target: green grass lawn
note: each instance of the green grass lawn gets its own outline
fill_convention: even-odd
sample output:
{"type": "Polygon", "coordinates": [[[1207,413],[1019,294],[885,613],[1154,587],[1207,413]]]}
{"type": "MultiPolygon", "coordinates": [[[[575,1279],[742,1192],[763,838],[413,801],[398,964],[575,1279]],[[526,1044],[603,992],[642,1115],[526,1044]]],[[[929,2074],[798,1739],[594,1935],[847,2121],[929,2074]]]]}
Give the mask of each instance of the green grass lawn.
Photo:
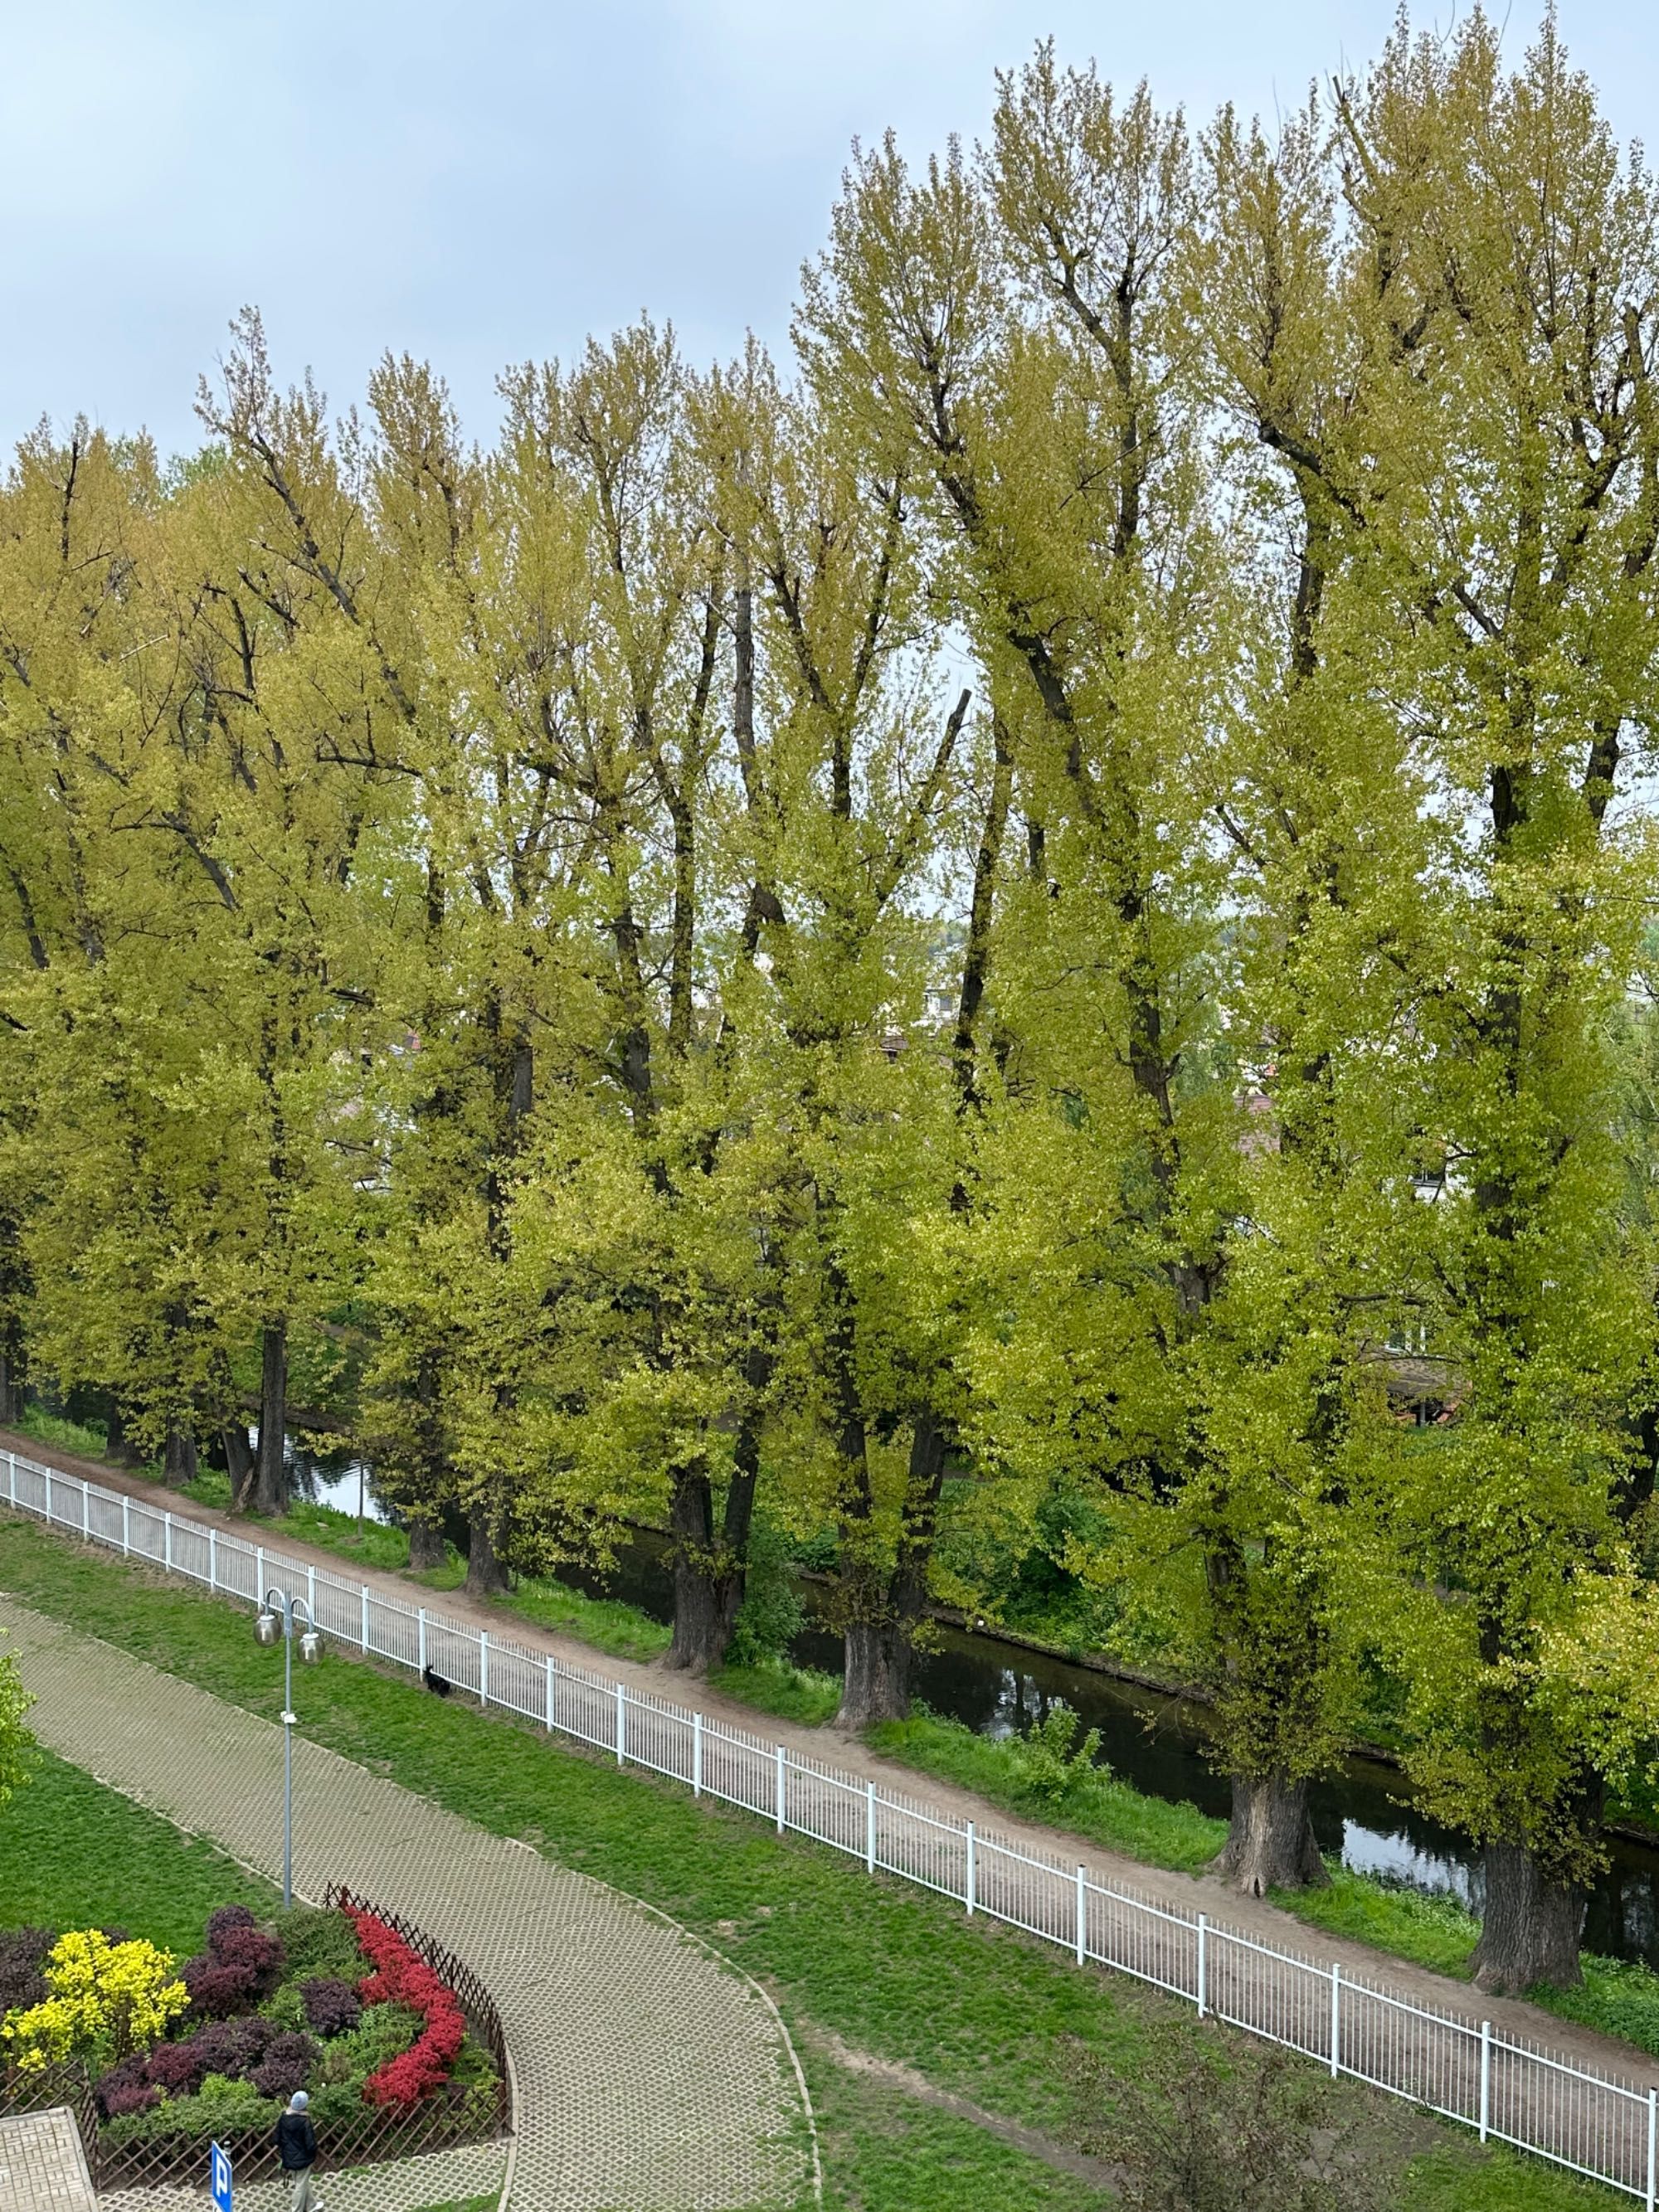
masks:
{"type": "MultiPolygon", "coordinates": [[[[1194,2036],[1219,2033],[1130,1981],[1078,1972],[1060,1954],[904,1884],[868,1878],[838,1856],[794,1838],[780,1843],[759,1823],[546,1739],[527,1728],[434,1699],[376,1667],[335,1655],[307,1677],[307,1733],[462,1814],[648,1900],[702,1935],[770,1988],[805,2045],[823,2113],[828,2203],[834,2212],[945,2212],[983,2203],[1004,2212],[1083,2212],[1078,2184],[992,2132],[822,2056],[827,2038],[915,2069],[930,2083],[1005,2118],[1061,2137],[1072,2116],[1054,2061],[1059,2038],[1077,2036],[1121,2070],[1134,2069],[1150,2018],[1176,2018],[1194,2036]]],[[[28,1522],[0,1520],[0,1589],[271,1720],[280,1706],[281,1672],[252,1640],[246,1613],[116,1560],[86,1553],[28,1522]]],[[[1403,2105],[1374,2100],[1379,2155],[1403,2170],[1409,2203],[1440,2212],[1554,2212],[1607,2200],[1536,2166],[1486,2155],[1468,2139],[1431,2130],[1403,2105]]]]}
{"type": "Polygon", "coordinates": [[[185,1958],[199,1948],[207,1916],[220,1905],[240,1902],[262,1913],[278,1908],[281,1893],[204,1840],[186,1837],[170,1823],[42,1748],[29,1779],[0,1812],[0,1927],[42,1926],[56,1931],[90,1926],[120,1926],[185,1958]]]}
{"type": "Polygon", "coordinates": [[[710,1672],[710,1686],[728,1696],[781,1718],[801,1724],[817,1726],[829,1723],[840,1706],[842,1687],[842,1676],[816,1669],[799,1668],[781,1660],[755,1665],[726,1665],[710,1672]]]}

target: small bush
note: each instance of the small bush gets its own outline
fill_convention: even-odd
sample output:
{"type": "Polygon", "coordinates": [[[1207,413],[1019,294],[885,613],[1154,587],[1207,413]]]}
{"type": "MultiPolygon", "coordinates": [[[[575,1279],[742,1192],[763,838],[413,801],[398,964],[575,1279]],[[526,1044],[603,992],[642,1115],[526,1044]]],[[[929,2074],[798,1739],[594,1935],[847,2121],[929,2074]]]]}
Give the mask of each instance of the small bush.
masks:
{"type": "Polygon", "coordinates": [[[257,1921],[251,1909],[242,1905],[233,1904],[216,1909],[208,1918],[205,1931],[205,1945],[209,1953],[219,1956],[224,1940],[234,1930],[257,1929],[257,1921]]]}
{"type": "Polygon", "coordinates": [[[279,2033],[272,2041],[263,2060],[249,2072],[247,2079],[262,2095],[286,2100],[305,2086],[319,2055],[318,2046],[310,2037],[299,2033],[279,2033]]]}
{"type": "Polygon", "coordinates": [[[360,2024],[362,2008],[356,1990],[345,1981],[329,1978],[310,1978],[300,1985],[299,1993],[307,2023],[317,2034],[327,2039],[354,2030],[360,2024]]]}
{"type": "Polygon", "coordinates": [[[284,1950],[289,1974],[293,1978],[325,1977],[342,1978],[355,1984],[362,1972],[362,1960],[354,1929],[343,1911],[297,1905],[276,1916],[273,1929],[284,1950]]]}
{"type": "Polygon", "coordinates": [[[325,2085],[338,2087],[361,2079],[409,2051],[422,2029],[421,2015],[404,2005],[387,2002],[367,2009],[359,2028],[326,2042],[320,2063],[320,2078],[325,2085]]]}
{"type": "Polygon", "coordinates": [[[55,1939],[51,1931],[35,1927],[0,1932],[0,2017],[13,2010],[25,2010],[46,2001],[47,1986],[43,1970],[46,1958],[55,1939]]]}
{"type": "Polygon", "coordinates": [[[259,2016],[280,2029],[291,2032],[302,2032],[309,2026],[300,1987],[289,1981],[259,2008],[259,2016]]]}
{"type": "Polygon", "coordinates": [[[1055,1702],[1042,1722],[1010,1744],[1024,1793],[1034,1802],[1050,1807],[1063,1806],[1104,1773],[1096,1762],[1102,1739],[1098,1729],[1090,1729],[1079,1743],[1079,1717],[1064,1703],[1055,1702]]]}

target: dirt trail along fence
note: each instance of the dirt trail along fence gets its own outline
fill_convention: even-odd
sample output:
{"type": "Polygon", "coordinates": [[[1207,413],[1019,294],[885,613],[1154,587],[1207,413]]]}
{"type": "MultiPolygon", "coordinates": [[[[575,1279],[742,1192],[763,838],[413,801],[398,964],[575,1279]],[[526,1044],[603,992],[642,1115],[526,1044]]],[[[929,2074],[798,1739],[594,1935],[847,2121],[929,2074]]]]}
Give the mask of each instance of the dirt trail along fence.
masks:
{"type": "Polygon", "coordinates": [[[318,1630],[364,1654],[419,1672],[428,1668],[481,1700],[651,1771],[843,1852],[869,1871],[900,1876],[1058,1946],[1077,1961],[1120,1971],[1193,2003],[1199,2012],[1281,2045],[1357,2080],[1631,2195],[1652,2212],[1659,2206],[1659,2092],[1574,2064],[1541,2046],[1498,2033],[1488,2022],[1420,2006],[1369,1979],[1269,1945],[1218,1921],[1097,1881],[1083,1865],[1068,1864],[685,1707],[380,1593],[358,1581],[7,1452],[4,1497],[21,1513],[252,1606],[275,1583],[303,1595],[318,1630]]]}

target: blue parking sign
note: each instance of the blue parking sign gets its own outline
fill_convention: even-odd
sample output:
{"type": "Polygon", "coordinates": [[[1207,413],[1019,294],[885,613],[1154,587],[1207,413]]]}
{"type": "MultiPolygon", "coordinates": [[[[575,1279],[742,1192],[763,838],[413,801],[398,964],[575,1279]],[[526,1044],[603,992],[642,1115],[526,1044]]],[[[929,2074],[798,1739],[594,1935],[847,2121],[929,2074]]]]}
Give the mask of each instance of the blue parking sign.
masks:
{"type": "Polygon", "coordinates": [[[211,2146],[210,2173],[212,2199],[216,2212],[233,2212],[232,2189],[233,2176],[230,2160],[216,2142],[211,2146]]]}

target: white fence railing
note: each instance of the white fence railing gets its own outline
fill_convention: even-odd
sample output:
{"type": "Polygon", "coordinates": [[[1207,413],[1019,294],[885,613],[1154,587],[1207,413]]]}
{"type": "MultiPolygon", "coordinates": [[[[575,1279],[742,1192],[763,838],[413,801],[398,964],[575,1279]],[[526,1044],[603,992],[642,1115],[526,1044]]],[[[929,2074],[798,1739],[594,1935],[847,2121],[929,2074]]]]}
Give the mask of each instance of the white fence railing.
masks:
{"type": "Polygon", "coordinates": [[[319,1630],[373,1656],[437,1674],[490,1703],[722,1801],[846,1853],[867,1869],[900,1875],[1063,1948],[1076,1959],[1124,1972],[1195,2004],[1198,2011],[1283,2045],[1362,2081],[1632,2195],[1654,2212],[1659,2199],[1659,2092],[1586,2069],[1482,2022],[1416,2005],[1371,1983],[1270,1946],[1213,1920],[1095,1881],[1082,1864],[1066,1864],[703,1715],[386,1595],[348,1577],[7,1452],[4,1494],[13,1506],[73,1534],[252,1605],[277,1581],[303,1594],[319,1630]]]}

